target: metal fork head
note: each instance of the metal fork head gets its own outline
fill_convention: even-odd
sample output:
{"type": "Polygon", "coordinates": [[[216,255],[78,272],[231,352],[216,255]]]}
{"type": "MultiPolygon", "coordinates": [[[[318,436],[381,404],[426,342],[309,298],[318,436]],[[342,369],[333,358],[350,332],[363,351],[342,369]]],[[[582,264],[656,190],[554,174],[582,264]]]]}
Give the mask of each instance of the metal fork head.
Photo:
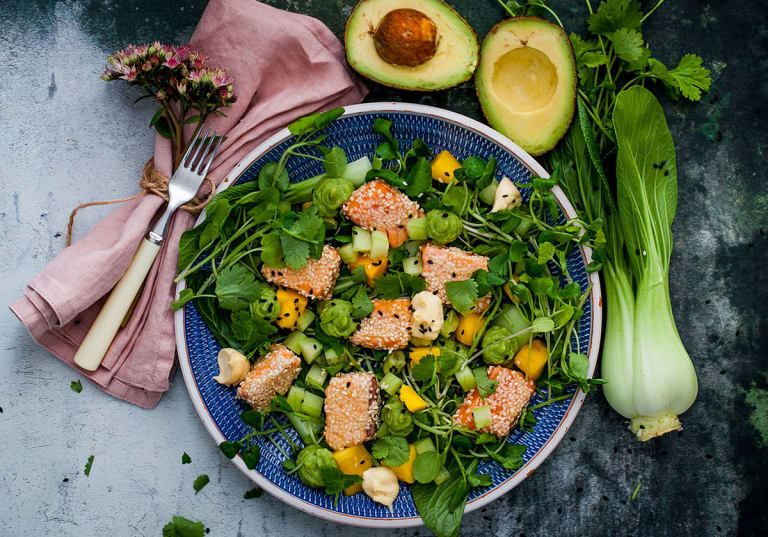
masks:
{"type": "Polygon", "coordinates": [[[205,126],[202,126],[196,133],[190,143],[189,147],[169,183],[168,188],[169,202],[164,212],[148,235],[148,239],[158,244],[163,240],[169,218],[175,210],[185,203],[194,198],[208,171],[224,138],[208,127],[201,140],[200,134],[205,126]]]}
{"type": "Polygon", "coordinates": [[[177,207],[190,200],[195,196],[207,173],[216,155],[223,138],[210,128],[206,128],[201,139],[201,134],[206,126],[202,127],[197,132],[191,141],[187,150],[169,184],[169,206],[177,207]]]}

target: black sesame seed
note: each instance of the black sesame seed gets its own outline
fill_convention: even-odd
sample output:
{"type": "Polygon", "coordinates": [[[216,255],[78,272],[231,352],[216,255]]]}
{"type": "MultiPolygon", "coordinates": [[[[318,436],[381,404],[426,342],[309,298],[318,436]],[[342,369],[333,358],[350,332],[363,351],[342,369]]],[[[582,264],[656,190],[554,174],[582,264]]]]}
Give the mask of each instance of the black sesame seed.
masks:
{"type": "Polygon", "coordinates": [[[432,261],[431,259],[426,262],[431,265],[432,264],[434,263],[433,260],[432,261]]]}
{"type": "Polygon", "coordinates": [[[276,273],[275,272],[273,269],[271,272],[271,276],[274,277],[276,273]]]}
{"type": "Polygon", "coordinates": [[[438,295],[438,291],[436,290],[435,290],[431,293],[434,295],[438,295]]]}
{"type": "Polygon", "coordinates": [[[506,198],[510,195],[507,194],[504,194],[503,193],[502,198],[506,198]]]}
{"type": "Polygon", "coordinates": [[[405,226],[401,224],[398,224],[398,229],[403,229],[405,226]]]}
{"type": "Polygon", "coordinates": [[[415,259],[414,261],[414,265],[418,265],[419,263],[419,259],[415,259]]]}
{"type": "Polygon", "coordinates": [[[382,264],[382,260],[378,260],[380,261],[374,262],[370,265],[375,266],[380,266],[382,264]]]}
{"type": "Polygon", "coordinates": [[[64,477],[63,482],[68,482],[69,480],[69,478],[65,478],[64,477]]]}
{"type": "Polygon", "coordinates": [[[282,315],[284,316],[282,317],[290,317],[290,313],[286,313],[282,315]]]}
{"type": "Polygon", "coordinates": [[[378,314],[381,316],[383,316],[383,312],[380,310],[378,310],[378,314]]]}
{"type": "Polygon", "coordinates": [[[367,462],[365,460],[361,460],[360,463],[362,465],[363,465],[367,462]]]}
{"type": "Polygon", "coordinates": [[[408,216],[409,220],[411,218],[413,218],[413,214],[411,213],[409,213],[408,216]]]}
{"type": "Polygon", "coordinates": [[[294,303],[298,303],[299,302],[299,298],[295,298],[294,301],[294,303]]]}
{"type": "Polygon", "coordinates": [[[348,381],[346,384],[346,386],[348,389],[351,385],[352,384],[348,381]]]}
{"type": "Polygon", "coordinates": [[[274,303],[269,303],[268,308],[268,312],[270,313],[272,312],[274,307],[274,303]]]}
{"type": "Polygon", "coordinates": [[[463,328],[460,333],[460,335],[464,335],[465,331],[463,328]]]}
{"type": "Polygon", "coordinates": [[[315,351],[317,349],[317,345],[315,344],[312,345],[312,346],[315,351]]]}
{"type": "Polygon", "coordinates": [[[443,212],[442,214],[442,218],[446,218],[450,215],[446,212],[443,212]]]}
{"type": "Polygon", "coordinates": [[[299,307],[295,307],[295,311],[298,311],[296,312],[300,311],[300,308],[299,307]]]}
{"type": "Polygon", "coordinates": [[[262,303],[266,303],[266,299],[259,299],[259,303],[264,304],[262,303]]]}
{"type": "Polygon", "coordinates": [[[282,277],[283,275],[283,273],[279,271],[277,272],[278,276],[282,277]]]}
{"type": "Polygon", "coordinates": [[[355,230],[353,230],[352,233],[354,235],[358,235],[358,232],[355,230]]]}
{"type": "Polygon", "coordinates": [[[296,328],[298,324],[297,320],[296,323],[295,321],[293,327],[296,328]]]}
{"type": "Polygon", "coordinates": [[[376,231],[377,229],[374,225],[372,228],[372,231],[376,231]]]}
{"type": "Polygon", "coordinates": [[[398,314],[395,313],[394,316],[394,318],[398,319],[400,318],[398,314]]]}
{"type": "Polygon", "coordinates": [[[447,171],[445,172],[444,173],[446,177],[450,177],[450,173],[447,171]]]}
{"type": "Polygon", "coordinates": [[[452,272],[452,277],[455,278],[457,277],[457,274],[454,272],[452,272]]]}

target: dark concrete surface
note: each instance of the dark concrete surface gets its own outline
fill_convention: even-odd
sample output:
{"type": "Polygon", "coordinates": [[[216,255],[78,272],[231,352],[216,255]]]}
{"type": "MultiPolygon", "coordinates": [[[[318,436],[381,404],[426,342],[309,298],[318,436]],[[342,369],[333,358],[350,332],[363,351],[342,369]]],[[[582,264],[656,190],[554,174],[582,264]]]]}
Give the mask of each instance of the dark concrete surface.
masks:
{"type": "MultiPolygon", "coordinates": [[[[702,56],[713,77],[713,87],[699,104],[664,102],[677,147],[680,194],[671,271],[671,296],[680,334],[696,367],[700,384],[698,401],[682,418],[685,430],[644,444],[637,443],[600,394],[590,395],[563,443],[531,478],[491,506],[466,516],[462,536],[597,535],[601,536],[768,535],[768,307],[768,186],[764,162],[768,144],[765,107],[768,97],[768,21],[764,2],[669,0],[644,25],[644,34],[656,56],[670,64],[689,51],[702,56]],[[629,498],[638,483],[643,484],[634,502],[629,498]]],[[[212,535],[426,535],[426,529],[387,531],[360,530],[323,523],[269,498],[240,500],[250,483],[219,456],[195,416],[179,374],[160,406],[152,412],[137,410],[100,394],[88,384],[79,396],[68,388],[77,375],[36,347],[11,315],[3,311],[0,340],[0,535],[156,535],[174,513],[205,521],[212,535]],[[190,483],[200,473],[211,473],[212,483],[196,497],[190,483]],[[82,466],[90,453],[97,454],[91,478],[82,476],[82,466]],[[183,450],[193,454],[194,468],[178,464],[183,450]]],[[[156,40],[181,43],[190,36],[205,1],[158,2],[153,0],[1,1],[0,8],[0,154],[2,185],[0,196],[0,272],[5,276],[0,296],[6,304],[20,293],[26,280],[61,249],[69,207],[88,199],[132,194],[141,164],[153,148],[151,133],[145,129],[153,110],[146,102],[132,107],[130,91],[97,81],[104,57],[127,44],[156,40]],[[99,180],[83,181],[83,171],[99,180]]],[[[435,105],[483,119],[470,83],[433,94],[408,93],[372,85],[369,100],[403,100],[435,105]]],[[[340,36],[353,0],[269,0],[270,5],[318,16],[340,36]]],[[[494,0],[449,1],[482,36],[504,15],[494,0]]],[[[551,1],[570,31],[583,29],[586,10],[583,2],[551,1]]],[[[82,230],[103,214],[96,210],[83,218],[82,230]]]]}

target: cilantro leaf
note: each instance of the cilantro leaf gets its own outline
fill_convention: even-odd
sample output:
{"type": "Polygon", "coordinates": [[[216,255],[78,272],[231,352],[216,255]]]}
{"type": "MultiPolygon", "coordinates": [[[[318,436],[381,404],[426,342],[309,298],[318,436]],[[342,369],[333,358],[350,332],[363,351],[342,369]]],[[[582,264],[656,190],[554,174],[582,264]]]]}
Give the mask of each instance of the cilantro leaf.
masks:
{"type": "Polygon", "coordinates": [[[431,353],[422,358],[414,365],[412,365],[411,371],[414,379],[420,382],[426,382],[431,380],[435,372],[437,362],[435,358],[431,353]]]}
{"type": "Polygon", "coordinates": [[[181,291],[179,295],[179,299],[172,302],[171,307],[172,310],[178,310],[195,297],[194,291],[190,288],[186,288],[181,291]]]}
{"type": "Polygon", "coordinates": [[[555,255],[556,249],[555,245],[550,242],[541,242],[539,246],[537,261],[541,266],[551,259],[555,255]]]}
{"type": "Polygon", "coordinates": [[[472,370],[474,376],[477,384],[477,389],[479,394],[483,399],[495,393],[498,382],[488,377],[486,369],[483,367],[477,367],[472,370]]]}
{"type": "Polygon", "coordinates": [[[206,474],[202,474],[195,479],[193,483],[193,487],[195,491],[195,494],[199,493],[210,481],[210,477],[206,474]]]}
{"type": "Polygon", "coordinates": [[[356,483],[362,482],[362,477],[355,475],[350,475],[342,473],[338,468],[331,466],[322,466],[320,469],[320,473],[326,485],[325,490],[326,493],[334,496],[340,493],[346,488],[356,483]]]}
{"type": "Polygon", "coordinates": [[[261,488],[259,487],[255,487],[245,492],[243,496],[244,499],[251,499],[258,498],[263,495],[265,491],[261,488]]]}
{"type": "Polygon", "coordinates": [[[280,244],[282,249],[285,262],[290,268],[296,269],[300,269],[304,267],[310,255],[310,247],[308,243],[285,232],[280,232],[280,244]]]}
{"type": "Polygon", "coordinates": [[[641,35],[637,30],[626,28],[622,28],[607,35],[608,39],[612,42],[616,55],[622,60],[626,62],[632,62],[639,59],[643,52],[643,40],[641,35]]]}
{"type": "Polygon", "coordinates": [[[509,248],[508,258],[510,262],[515,263],[523,261],[528,252],[528,246],[526,242],[514,240],[509,248]]]}
{"type": "Polygon", "coordinates": [[[163,537],[203,537],[205,533],[205,527],[200,521],[192,521],[182,517],[174,516],[171,522],[167,523],[162,529],[162,533],[163,537]]]}
{"type": "Polygon", "coordinates": [[[367,316],[372,312],[374,308],[373,304],[368,295],[364,286],[361,285],[353,297],[351,301],[353,308],[353,312],[352,317],[356,319],[362,318],[367,316]]]}
{"type": "Polygon", "coordinates": [[[190,464],[192,461],[191,457],[185,452],[184,452],[181,458],[182,465],[183,464],[190,464]]]}
{"type": "Polygon", "coordinates": [[[598,10],[589,17],[588,26],[589,31],[595,34],[599,34],[606,35],[623,28],[634,29],[639,28],[642,23],[642,15],[640,3],[635,0],[606,0],[600,4],[598,10]]]}
{"type": "Polygon", "coordinates": [[[446,295],[456,310],[460,312],[468,311],[473,306],[474,301],[478,300],[478,286],[476,281],[470,279],[461,281],[450,281],[445,284],[446,295]]]}
{"type": "Polygon", "coordinates": [[[276,269],[285,267],[280,239],[280,234],[279,230],[274,230],[262,237],[261,242],[261,261],[268,266],[276,269]]]}
{"type": "Polygon", "coordinates": [[[232,317],[231,329],[234,337],[241,341],[247,341],[252,337],[254,326],[251,321],[251,317],[248,311],[241,310],[234,313],[232,317]]]}
{"type": "Polygon", "coordinates": [[[377,459],[381,460],[388,466],[399,466],[408,461],[410,453],[408,443],[406,439],[400,436],[381,436],[375,441],[372,447],[372,455],[377,459]]]}
{"type": "Polygon", "coordinates": [[[82,389],[82,385],[80,380],[76,380],[71,382],[70,387],[72,390],[78,393],[81,393],[82,389]]]}
{"type": "Polygon", "coordinates": [[[374,288],[378,295],[382,298],[390,300],[398,298],[405,294],[413,295],[426,289],[426,283],[422,278],[401,272],[394,272],[380,277],[374,280],[374,288]]]}
{"type": "Polygon", "coordinates": [[[218,275],[216,282],[215,293],[218,298],[220,307],[232,311],[237,311],[247,308],[249,302],[258,298],[262,288],[261,284],[255,280],[254,274],[242,264],[236,264],[222,270],[218,275]]]}
{"type": "Polygon", "coordinates": [[[679,65],[669,72],[670,76],[675,80],[683,96],[687,99],[694,101],[700,100],[701,95],[701,91],[708,91],[711,84],[710,71],[702,66],[702,60],[699,56],[692,54],[686,54],[681,59],[679,65]]]}
{"type": "Polygon", "coordinates": [[[89,456],[89,457],[85,466],[84,473],[87,476],[89,476],[91,471],[92,466],[94,459],[94,455],[89,456]]]}

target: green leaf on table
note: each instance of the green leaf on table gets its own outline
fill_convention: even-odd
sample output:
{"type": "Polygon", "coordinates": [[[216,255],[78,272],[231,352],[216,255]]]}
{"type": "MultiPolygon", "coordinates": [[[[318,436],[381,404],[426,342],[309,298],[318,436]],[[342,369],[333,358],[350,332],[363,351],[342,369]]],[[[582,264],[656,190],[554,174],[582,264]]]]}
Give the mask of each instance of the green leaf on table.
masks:
{"type": "Polygon", "coordinates": [[[450,281],[445,284],[446,295],[456,310],[460,312],[465,312],[470,310],[474,303],[479,298],[478,293],[478,285],[473,279],[459,281],[450,281]]]}
{"type": "Polygon", "coordinates": [[[669,74],[676,83],[680,91],[685,98],[694,101],[700,100],[702,91],[708,91],[711,85],[710,71],[702,66],[702,59],[698,56],[694,54],[687,54],[682,57],[678,66],[668,72],[669,74]]]}
{"type": "Polygon", "coordinates": [[[70,388],[77,393],[81,393],[82,391],[82,385],[80,380],[75,380],[70,383],[70,388]]]}
{"type": "Polygon", "coordinates": [[[478,393],[484,399],[495,393],[496,393],[496,386],[498,381],[489,378],[485,367],[478,367],[471,370],[476,381],[478,393]]]}
{"type": "Polygon", "coordinates": [[[205,527],[200,521],[192,521],[182,517],[174,516],[171,522],[167,523],[162,529],[162,533],[163,537],[204,537],[205,533],[205,527]]]}
{"type": "Polygon", "coordinates": [[[190,464],[192,461],[191,457],[185,452],[184,452],[181,458],[181,463],[184,464],[190,464]]]}
{"type": "Polygon", "coordinates": [[[250,489],[244,493],[243,498],[246,499],[253,499],[261,497],[264,493],[265,492],[262,488],[258,487],[253,487],[255,488],[250,489]]]}
{"type": "Polygon", "coordinates": [[[388,466],[399,466],[408,461],[410,453],[408,443],[406,439],[400,436],[389,435],[383,436],[377,438],[372,447],[372,455],[377,459],[382,461],[388,466]]]}
{"type": "Polygon", "coordinates": [[[210,477],[206,474],[202,474],[195,479],[193,483],[193,487],[195,491],[195,494],[199,493],[210,481],[210,477]]]}
{"type": "Polygon", "coordinates": [[[91,471],[94,459],[94,455],[91,455],[87,460],[87,462],[84,469],[84,475],[89,476],[91,471]]]}
{"type": "Polygon", "coordinates": [[[215,293],[222,308],[232,311],[238,311],[247,308],[249,303],[259,297],[262,289],[262,284],[256,281],[253,273],[242,264],[235,264],[220,271],[216,280],[215,293]]]}
{"type": "Polygon", "coordinates": [[[413,462],[413,468],[414,478],[420,483],[428,483],[434,480],[442,467],[442,457],[435,451],[427,451],[418,455],[413,462]]]}

